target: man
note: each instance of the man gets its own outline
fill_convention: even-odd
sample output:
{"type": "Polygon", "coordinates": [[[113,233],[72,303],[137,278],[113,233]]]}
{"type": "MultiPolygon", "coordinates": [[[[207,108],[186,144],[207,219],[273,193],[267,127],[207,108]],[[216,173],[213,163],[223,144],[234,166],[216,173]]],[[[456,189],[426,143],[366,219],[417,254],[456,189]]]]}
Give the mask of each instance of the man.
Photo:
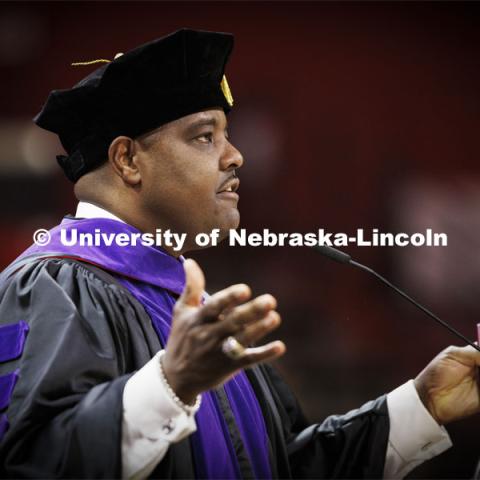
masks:
{"type": "Polygon", "coordinates": [[[183,30],[134,49],[96,70],[72,89],[52,92],[36,123],[58,134],[69,156],[58,159],[68,178],[75,183],[75,193],[80,201],[75,218],[68,217],[50,232],[50,244],[28,248],[2,275],[0,290],[2,440],[0,454],[4,477],[172,478],[248,478],[401,477],[418,464],[449,447],[450,442],[442,424],[480,410],[475,376],[480,357],[473,349],[452,348],[441,354],[415,379],[395,391],[345,415],[329,417],[323,424],[309,425],[290,391],[271,367],[261,363],[278,357],[286,351],[282,341],[250,348],[281,323],[274,298],[268,294],[252,299],[247,285],[234,285],[209,297],[204,292],[204,276],[196,263],[180,256],[196,248],[195,235],[219,229],[222,237],[239,224],[236,170],[242,166],[243,157],[228,140],[226,115],[234,103],[224,72],[234,41],[228,34],[183,30]],[[65,241],[85,234],[126,235],[132,238],[159,230],[186,235],[182,247],[104,244],[86,247],[65,241]]]}

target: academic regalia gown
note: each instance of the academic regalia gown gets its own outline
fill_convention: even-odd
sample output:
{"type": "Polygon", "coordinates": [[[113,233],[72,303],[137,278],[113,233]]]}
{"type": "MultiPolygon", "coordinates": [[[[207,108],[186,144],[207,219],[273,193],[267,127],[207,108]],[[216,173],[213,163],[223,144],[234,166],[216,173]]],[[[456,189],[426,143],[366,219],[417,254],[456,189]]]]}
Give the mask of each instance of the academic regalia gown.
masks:
{"type": "MultiPolygon", "coordinates": [[[[1,418],[0,465],[2,477],[81,478],[117,478],[121,476],[122,389],[130,376],[152,358],[162,345],[143,304],[112,275],[86,262],[68,258],[42,258],[38,253],[30,257],[27,264],[0,282],[0,327],[5,335],[0,345],[8,353],[0,357],[0,404],[1,418]]],[[[389,431],[388,413],[385,395],[343,416],[331,416],[322,423],[311,425],[304,416],[292,392],[271,366],[264,365],[247,370],[247,376],[260,406],[267,433],[271,476],[275,478],[382,478],[389,431]]],[[[151,478],[193,478],[197,475],[191,437],[170,446],[165,457],[152,473],[151,478]]],[[[223,389],[216,390],[238,459],[241,477],[251,479],[254,475],[223,389]]]]}

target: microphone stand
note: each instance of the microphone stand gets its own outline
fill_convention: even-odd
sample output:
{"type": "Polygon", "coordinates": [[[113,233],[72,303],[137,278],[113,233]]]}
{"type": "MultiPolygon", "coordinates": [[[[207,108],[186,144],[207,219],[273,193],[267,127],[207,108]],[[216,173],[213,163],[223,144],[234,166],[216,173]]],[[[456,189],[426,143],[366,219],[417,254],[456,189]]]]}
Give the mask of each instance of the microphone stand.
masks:
{"type": "MultiPolygon", "coordinates": [[[[332,247],[326,246],[314,246],[313,249],[331,259],[340,263],[351,265],[372,275],[400,295],[409,302],[418,308],[424,313],[453,334],[480,352],[480,347],[476,344],[472,342],[462,334],[450,325],[442,320],[428,309],[419,303],[385,278],[369,267],[355,261],[346,253],[332,247]]],[[[480,333],[480,323],[478,327],[480,333]]]]}

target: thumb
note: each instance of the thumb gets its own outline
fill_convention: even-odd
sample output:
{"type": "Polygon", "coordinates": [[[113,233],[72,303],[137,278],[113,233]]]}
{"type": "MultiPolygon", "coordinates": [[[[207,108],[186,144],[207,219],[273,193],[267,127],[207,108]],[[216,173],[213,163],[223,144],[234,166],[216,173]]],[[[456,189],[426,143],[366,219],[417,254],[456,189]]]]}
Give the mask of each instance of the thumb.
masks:
{"type": "Polygon", "coordinates": [[[183,264],[185,275],[185,287],[178,301],[186,305],[196,307],[200,305],[205,286],[205,277],[199,265],[192,259],[186,259],[183,264]]]}
{"type": "Polygon", "coordinates": [[[480,352],[468,344],[467,346],[461,347],[451,347],[447,349],[447,353],[452,354],[456,360],[463,364],[471,366],[480,366],[480,352]]]}

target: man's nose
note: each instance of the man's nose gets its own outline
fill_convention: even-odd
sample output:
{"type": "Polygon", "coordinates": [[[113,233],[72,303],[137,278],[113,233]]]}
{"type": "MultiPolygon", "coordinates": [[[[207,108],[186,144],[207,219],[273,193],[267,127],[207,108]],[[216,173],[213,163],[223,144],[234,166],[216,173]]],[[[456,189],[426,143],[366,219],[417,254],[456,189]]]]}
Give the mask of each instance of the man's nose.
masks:
{"type": "Polygon", "coordinates": [[[243,157],[239,150],[235,147],[228,141],[225,150],[220,162],[220,168],[223,170],[233,170],[239,168],[243,165],[244,161],[243,157]]]}

